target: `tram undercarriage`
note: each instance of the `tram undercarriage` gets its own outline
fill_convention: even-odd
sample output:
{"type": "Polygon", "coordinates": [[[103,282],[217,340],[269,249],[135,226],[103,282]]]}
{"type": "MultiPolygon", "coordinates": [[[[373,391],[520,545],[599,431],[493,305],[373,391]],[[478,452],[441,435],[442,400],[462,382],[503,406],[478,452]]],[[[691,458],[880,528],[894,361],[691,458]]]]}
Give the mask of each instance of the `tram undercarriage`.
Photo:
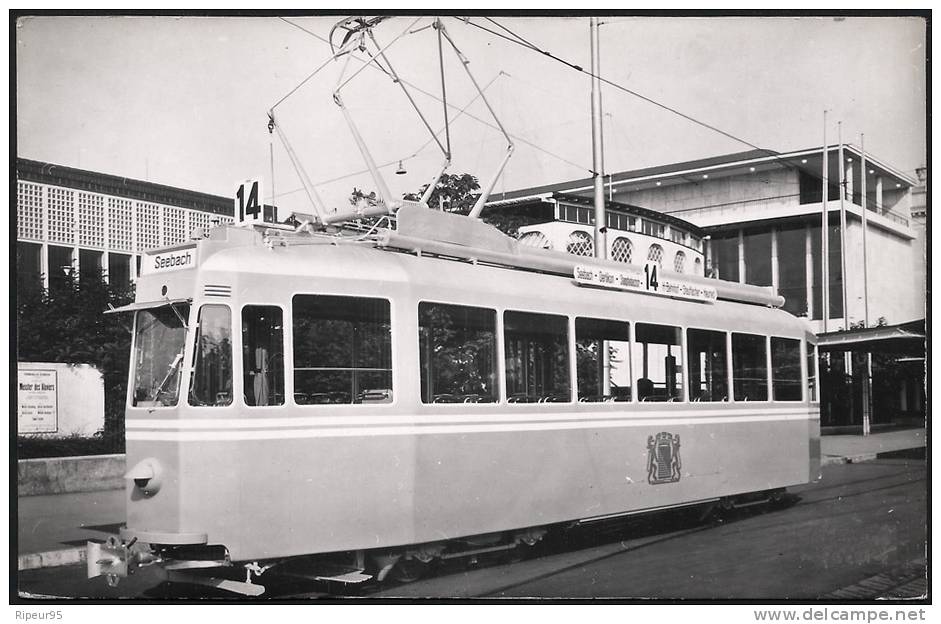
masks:
{"type": "Polygon", "coordinates": [[[780,505],[787,497],[785,487],[650,510],[633,511],[552,525],[478,535],[401,547],[291,557],[266,561],[232,562],[224,546],[170,546],[145,544],[133,538],[126,543],[114,535],[104,543],[88,542],[86,546],[87,576],[91,578],[104,575],[110,586],[116,586],[121,579],[144,567],[157,566],[168,583],[210,587],[235,595],[258,597],[265,595],[268,579],[311,581],[322,584],[332,593],[341,593],[346,588],[390,581],[403,584],[420,580],[436,566],[452,561],[462,561],[467,565],[476,565],[483,556],[510,555],[509,561],[518,561],[530,554],[552,532],[566,532],[577,528],[630,517],[647,516],[679,510],[694,510],[696,525],[738,510],[760,506],[769,507],[780,505]]]}

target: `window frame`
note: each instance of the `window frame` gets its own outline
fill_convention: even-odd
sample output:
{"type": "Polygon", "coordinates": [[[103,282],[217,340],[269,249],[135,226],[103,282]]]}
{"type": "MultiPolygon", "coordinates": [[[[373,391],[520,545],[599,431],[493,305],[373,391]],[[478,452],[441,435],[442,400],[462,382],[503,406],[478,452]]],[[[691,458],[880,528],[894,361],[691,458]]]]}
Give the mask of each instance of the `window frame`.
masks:
{"type": "Polygon", "coordinates": [[[570,366],[573,378],[571,384],[574,389],[575,403],[579,404],[600,405],[608,403],[630,404],[637,402],[636,381],[634,374],[633,348],[634,344],[634,328],[636,321],[609,318],[597,316],[580,316],[575,314],[569,316],[570,322],[570,366]],[[627,359],[630,387],[630,401],[603,400],[599,401],[581,401],[578,397],[579,392],[578,381],[577,334],[577,320],[610,322],[611,323],[621,323],[627,326],[627,359]]]}
{"type": "Polygon", "coordinates": [[[243,302],[238,310],[239,330],[238,346],[240,382],[243,383],[239,393],[240,399],[245,407],[252,408],[266,407],[271,408],[282,408],[289,405],[288,394],[293,400],[293,373],[289,375],[287,366],[289,354],[291,358],[293,372],[293,323],[289,324],[289,314],[290,306],[281,303],[263,302],[243,302]],[[248,307],[270,307],[279,309],[282,315],[281,322],[282,341],[283,375],[282,382],[284,398],[281,404],[262,406],[248,404],[245,400],[244,375],[245,365],[243,360],[244,348],[243,332],[241,327],[244,311],[248,307]],[[291,332],[289,340],[287,332],[291,332]]]}
{"type": "Polygon", "coordinates": [[[770,401],[778,403],[793,403],[804,402],[805,389],[808,380],[804,374],[803,353],[803,349],[801,345],[804,339],[777,335],[772,335],[768,337],[768,350],[770,381],[770,401]],[[775,398],[775,390],[774,383],[775,379],[774,372],[773,345],[775,339],[780,340],[793,341],[798,343],[797,351],[799,360],[798,373],[800,376],[797,382],[800,390],[798,399],[781,399],[775,398]]]}
{"type": "MultiPolygon", "coordinates": [[[[633,386],[632,402],[639,403],[669,404],[673,403],[690,404],[688,391],[689,385],[687,366],[687,346],[686,336],[687,326],[680,324],[675,325],[637,319],[630,321],[631,329],[631,341],[633,386]],[[637,341],[636,332],[639,325],[649,325],[679,329],[679,343],[676,345],[680,351],[682,359],[680,380],[682,384],[680,396],[672,401],[641,401],[637,385],[643,366],[643,361],[638,361],[634,356],[637,346],[644,344],[637,341]]],[[[666,344],[664,343],[645,343],[649,344],[666,344]]]]}
{"type": "Polygon", "coordinates": [[[322,297],[340,297],[360,299],[381,299],[387,301],[389,305],[390,362],[392,387],[392,400],[388,403],[372,403],[366,404],[375,409],[390,409],[399,403],[401,393],[406,390],[402,387],[397,364],[398,336],[397,298],[390,295],[375,296],[371,295],[350,294],[349,291],[340,292],[332,291],[315,292],[303,291],[290,291],[288,304],[283,307],[291,312],[284,318],[286,337],[285,359],[290,357],[291,369],[289,374],[285,363],[285,394],[290,396],[285,405],[307,409],[311,408],[356,409],[362,404],[353,403],[333,404],[305,404],[295,402],[295,362],[296,341],[294,336],[295,328],[295,298],[299,296],[322,297]]]}
{"type": "Polygon", "coordinates": [[[719,404],[729,404],[733,402],[732,378],[731,345],[731,334],[730,330],[718,329],[714,327],[692,326],[685,326],[683,335],[686,360],[684,364],[683,370],[687,392],[687,401],[690,403],[719,404]],[[726,372],[725,377],[727,392],[726,400],[704,401],[695,401],[690,398],[691,381],[689,375],[689,338],[688,333],[690,330],[711,332],[723,334],[725,337],[725,342],[726,372]]]}
{"type": "Polygon", "coordinates": [[[567,353],[567,360],[568,372],[567,379],[569,387],[567,401],[552,402],[556,405],[577,405],[577,389],[572,385],[576,378],[575,363],[573,355],[574,341],[574,316],[568,313],[549,312],[542,310],[525,309],[518,307],[502,307],[497,309],[498,315],[498,329],[500,333],[498,337],[498,343],[499,365],[502,382],[500,383],[501,391],[501,404],[509,406],[528,405],[544,405],[539,402],[534,403],[510,402],[509,385],[507,377],[506,356],[506,321],[505,316],[508,312],[561,318],[566,320],[566,335],[565,346],[567,353]]]}
{"type": "Polygon", "coordinates": [[[730,392],[733,403],[767,403],[771,402],[772,393],[771,386],[771,371],[770,340],[768,335],[741,331],[733,331],[729,332],[730,362],[730,373],[731,379],[730,392]],[[736,394],[735,387],[735,363],[734,356],[735,352],[734,345],[734,338],[736,335],[749,336],[763,339],[765,375],[764,374],[765,386],[765,398],[758,400],[739,399],[736,394]]]}
{"type": "Polygon", "coordinates": [[[472,405],[479,406],[491,406],[506,403],[506,386],[502,366],[505,366],[502,335],[502,312],[499,308],[446,301],[417,298],[415,306],[417,341],[418,382],[417,386],[418,406],[447,406],[451,405],[464,406],[472,405]],[[494,352],[495,364],[494,369],[496,392],[494,402],[472,403],[445,403],[425,402],[422,393],[422,388],[421,315],[420,308],[422,304],[468,308],[489,311],[494,313],[494,352]]]}
{"type": "MultiPolygon", "coordinates": [[[[188,408],[195,409],[210,408],[214,410],[225,409],[234,409],[240,404],[236,397],[242,393],[241,372],[241,330],[234,332],[233,311],[232,305],[226,302],[211,300],[204,300],[197,302],[192,302],[190,324],[191,334],[188,338],[189,359],[186,371],[186,399],[184,403],[188,408]],[[199,324],[200,314],[205,307],[221,307],[228,310],[229,317],[231,376],[231,399],[229,403],[224,405],[216,405],[212,404],[196,405],[190,402],[190,394],[196,376],[197,338],[199,334],[199,324]]],[[[239,329],[241,319],[239,316],[239,329]]],[[[186,359],[187,354],[183,354],[186,359]]]]}

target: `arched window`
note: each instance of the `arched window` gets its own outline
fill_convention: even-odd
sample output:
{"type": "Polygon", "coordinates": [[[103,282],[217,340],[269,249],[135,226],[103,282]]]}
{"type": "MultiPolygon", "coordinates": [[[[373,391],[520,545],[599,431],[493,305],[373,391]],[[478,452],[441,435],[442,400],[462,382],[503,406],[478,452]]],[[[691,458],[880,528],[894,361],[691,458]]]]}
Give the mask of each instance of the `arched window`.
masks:
{"type": "Polygon", "coordinates": [[[703,275],[703,266],[701,258],[696,257],[694,260],[694,274],[701,276],[703,275]]]}
{"type": "Polygon", "coordinates": [[[536,248],[547,249],[551,249],[552,245],[548,238],[541,232],[537,231],[532,231],[521,235],[518,241],[520,245],[536,248]]]}
{"type": "Polygon", "coordinates": [[[675,256],[674,263],[674,271],[677,273],[685,273],[685,265],[686,257],[684,251],[678,251],[675,256]]]}
{"type": "Polygon", "coordinates": [[[593,242],[592,237],[584,231],[573,231],[569,236],[566,248],[567,253],[579,256],[583,256],[590,257],[594,255],[593,242]]]}
{"type": "Polygon", "coordinates": [[[649,248],[647,257],[647,261],[656,263],[661,270],[664,252],[663,248],[658,244],[652,244],[649,248]]]}
{"type": "Polygon", "coordinates": [[[612,245],[611,256],[612,260],[617,262],[630,263],[632,259],[632,243],[627,237],[617,237],[612,245]]]}

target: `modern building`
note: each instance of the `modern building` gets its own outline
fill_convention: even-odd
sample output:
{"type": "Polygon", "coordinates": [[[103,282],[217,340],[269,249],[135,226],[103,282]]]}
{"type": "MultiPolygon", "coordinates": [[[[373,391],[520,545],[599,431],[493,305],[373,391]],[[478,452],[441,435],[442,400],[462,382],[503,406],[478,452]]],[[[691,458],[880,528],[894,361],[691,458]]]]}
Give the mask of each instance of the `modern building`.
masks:
{"type": "MultiPolygon", "coordinates": [[[[688,222],[706,237],[705,254],[708,273],[723,279],[776,288],[786,299],[785,308],[796,315],[808,316],[817,332],[824,332],[821,247],[822,203],[822,147],[783,153],[759,150],[606,175],[604,190],[613,205],[635,206],[662,215],[661,220],[673,218],[688,222]]],[[[854,146],[844,146],[841,169],[838,146],[829,146],[828,157],[829,312],[826,330],[845,328],[865,322],[872,326],[881,318],[893,324],[924,318],[923,296],[915,296],[916,273],[924,260],[914,241],[918,235],[911,216],[912,196],[918,181],[871,156],[866,156],[865,197],[867,223],[866,263],[863,259],[862,221],[863,187],[862,154],[854,146]],[[840,227],[841,204],[848,224],[842,237],[840,227]],[[847,251],[844,261],[840,251],[844,238],[847,251]]],[[[487,210],[500,210],[557,195],[592,200],[593,180],[588,178],[494,195],[487,210]]]]}
{"type": "Polygon", "coordinates": [[[40,280],[47,289],[50,282],[76,271],[81,275],[96,275],[100,273],[113,284],[120,287],[128,285],[139,275],[141,254],[146,250],[184,241],[196,227],[209,227],[214,221],[231,222],[234,208],[233,199],[148,182],[21,158],[16,159],[17,191],[16,224],[18,278],[40,280]]]}
{"type": "MultiPolygon", "coordinates": [[[[924,175],[915,179],[851,145],[827,147],[827,316],[824,320],[823,221],[823,146],[783,153],[756,150],[605,175],[606,203],[616,215],[629,214],[628,234],[608,232],[608,258],[642,264],[654,258],[649,251],[620,256],[611,244],[620,237],[652,233],[654,238],[672,239],[675,222],[685,242],[703,251],[705,274],[728,280],[775,288],[785,299],[784,309],[808,319],[821,340],[821,374],[824,379],[822,423],[826,426],[858,425],[871,417],[874,425],[917,421],[924,418],[923,358],[918,358],[918,327],[925,327],[926,210],[924,175]]],[[[494,195],[484,211],[505,211],[527,220],[528,226],[519,228],[524,240],[540,231],[550,245],[571,252],[578,248],[573,225],[586,222],[572,218],[571,204],[590,206],[594,191],[593,179],[587,178],[494,195]],[[532,210],[538,203],[555,206],[539,220],[532,210]]],[[[649,237],[642,243],[631,241],[635,249],[653,244],[649,237]]],[[[677,263],[675,269],[689,271],[688,265],[677,263]]]]}
{"type": "Polygon", "coordinates": [[[927,266],[927,170],[924,166],[916,169],[916,175],[919,183],[912,190],[911,211],[911,225],[916,237],[914,244],[915,268],[913,272],[914,286],[918,299],[918,308],[924,310],[926,305],[927,279],[926,267],[927,266]]]}

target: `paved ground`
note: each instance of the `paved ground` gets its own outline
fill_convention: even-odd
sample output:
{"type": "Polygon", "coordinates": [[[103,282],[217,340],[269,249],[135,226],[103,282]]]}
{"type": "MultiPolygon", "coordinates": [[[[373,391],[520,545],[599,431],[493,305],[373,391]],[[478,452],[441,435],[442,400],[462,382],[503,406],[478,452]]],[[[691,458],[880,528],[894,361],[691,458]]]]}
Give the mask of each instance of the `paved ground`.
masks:
{"type": "Polygon", "coordinates": [[[109,490],[97,492],[19,497],[17,501],[18,507],[17,511],[19,526],[17,537],[17,554],[38,553],[85,545],[86,540],[105,540],[109,534],[116,534],[119,528],[125,522],[125,490],[109,490]]]}
{"type": "MultiPolygon", "coordinates": [[[[375,597],[436,597],[447,596],[484,597],[630,597],[708,599],[815,599],[857,584],[866,579],[920,561],[924,571],[927,501],[926,465],[924,461],[889,459],[857,464],[833,464],[825,467],[822,482],[791,490],[800,500],[787,509],[737,517],[720,525],[692,526],[675,532],[632,539],[630,526],[624,530],[626,539],[611,541],[601,535],[602,544],[592,545],[590,536],[586,548],[552,554],[540,559],[486,569],[462,571],[380,591],[375,597]]],[[[878,595],[875,587],[866,594],[870,599],[878,595]]],[[[880,585],[879,591],[893,589],[880,585]]]]}
{"type": "Polygon", "coordinates": [[[877,454],[915,448],[926,447],[926,429],[907,429],[874,434],[869,436],[853,435],[830,435],[821,437],[821,450],[822,462],[826,463],[836,461],[863,461],[875,458],[877,454]]]}

